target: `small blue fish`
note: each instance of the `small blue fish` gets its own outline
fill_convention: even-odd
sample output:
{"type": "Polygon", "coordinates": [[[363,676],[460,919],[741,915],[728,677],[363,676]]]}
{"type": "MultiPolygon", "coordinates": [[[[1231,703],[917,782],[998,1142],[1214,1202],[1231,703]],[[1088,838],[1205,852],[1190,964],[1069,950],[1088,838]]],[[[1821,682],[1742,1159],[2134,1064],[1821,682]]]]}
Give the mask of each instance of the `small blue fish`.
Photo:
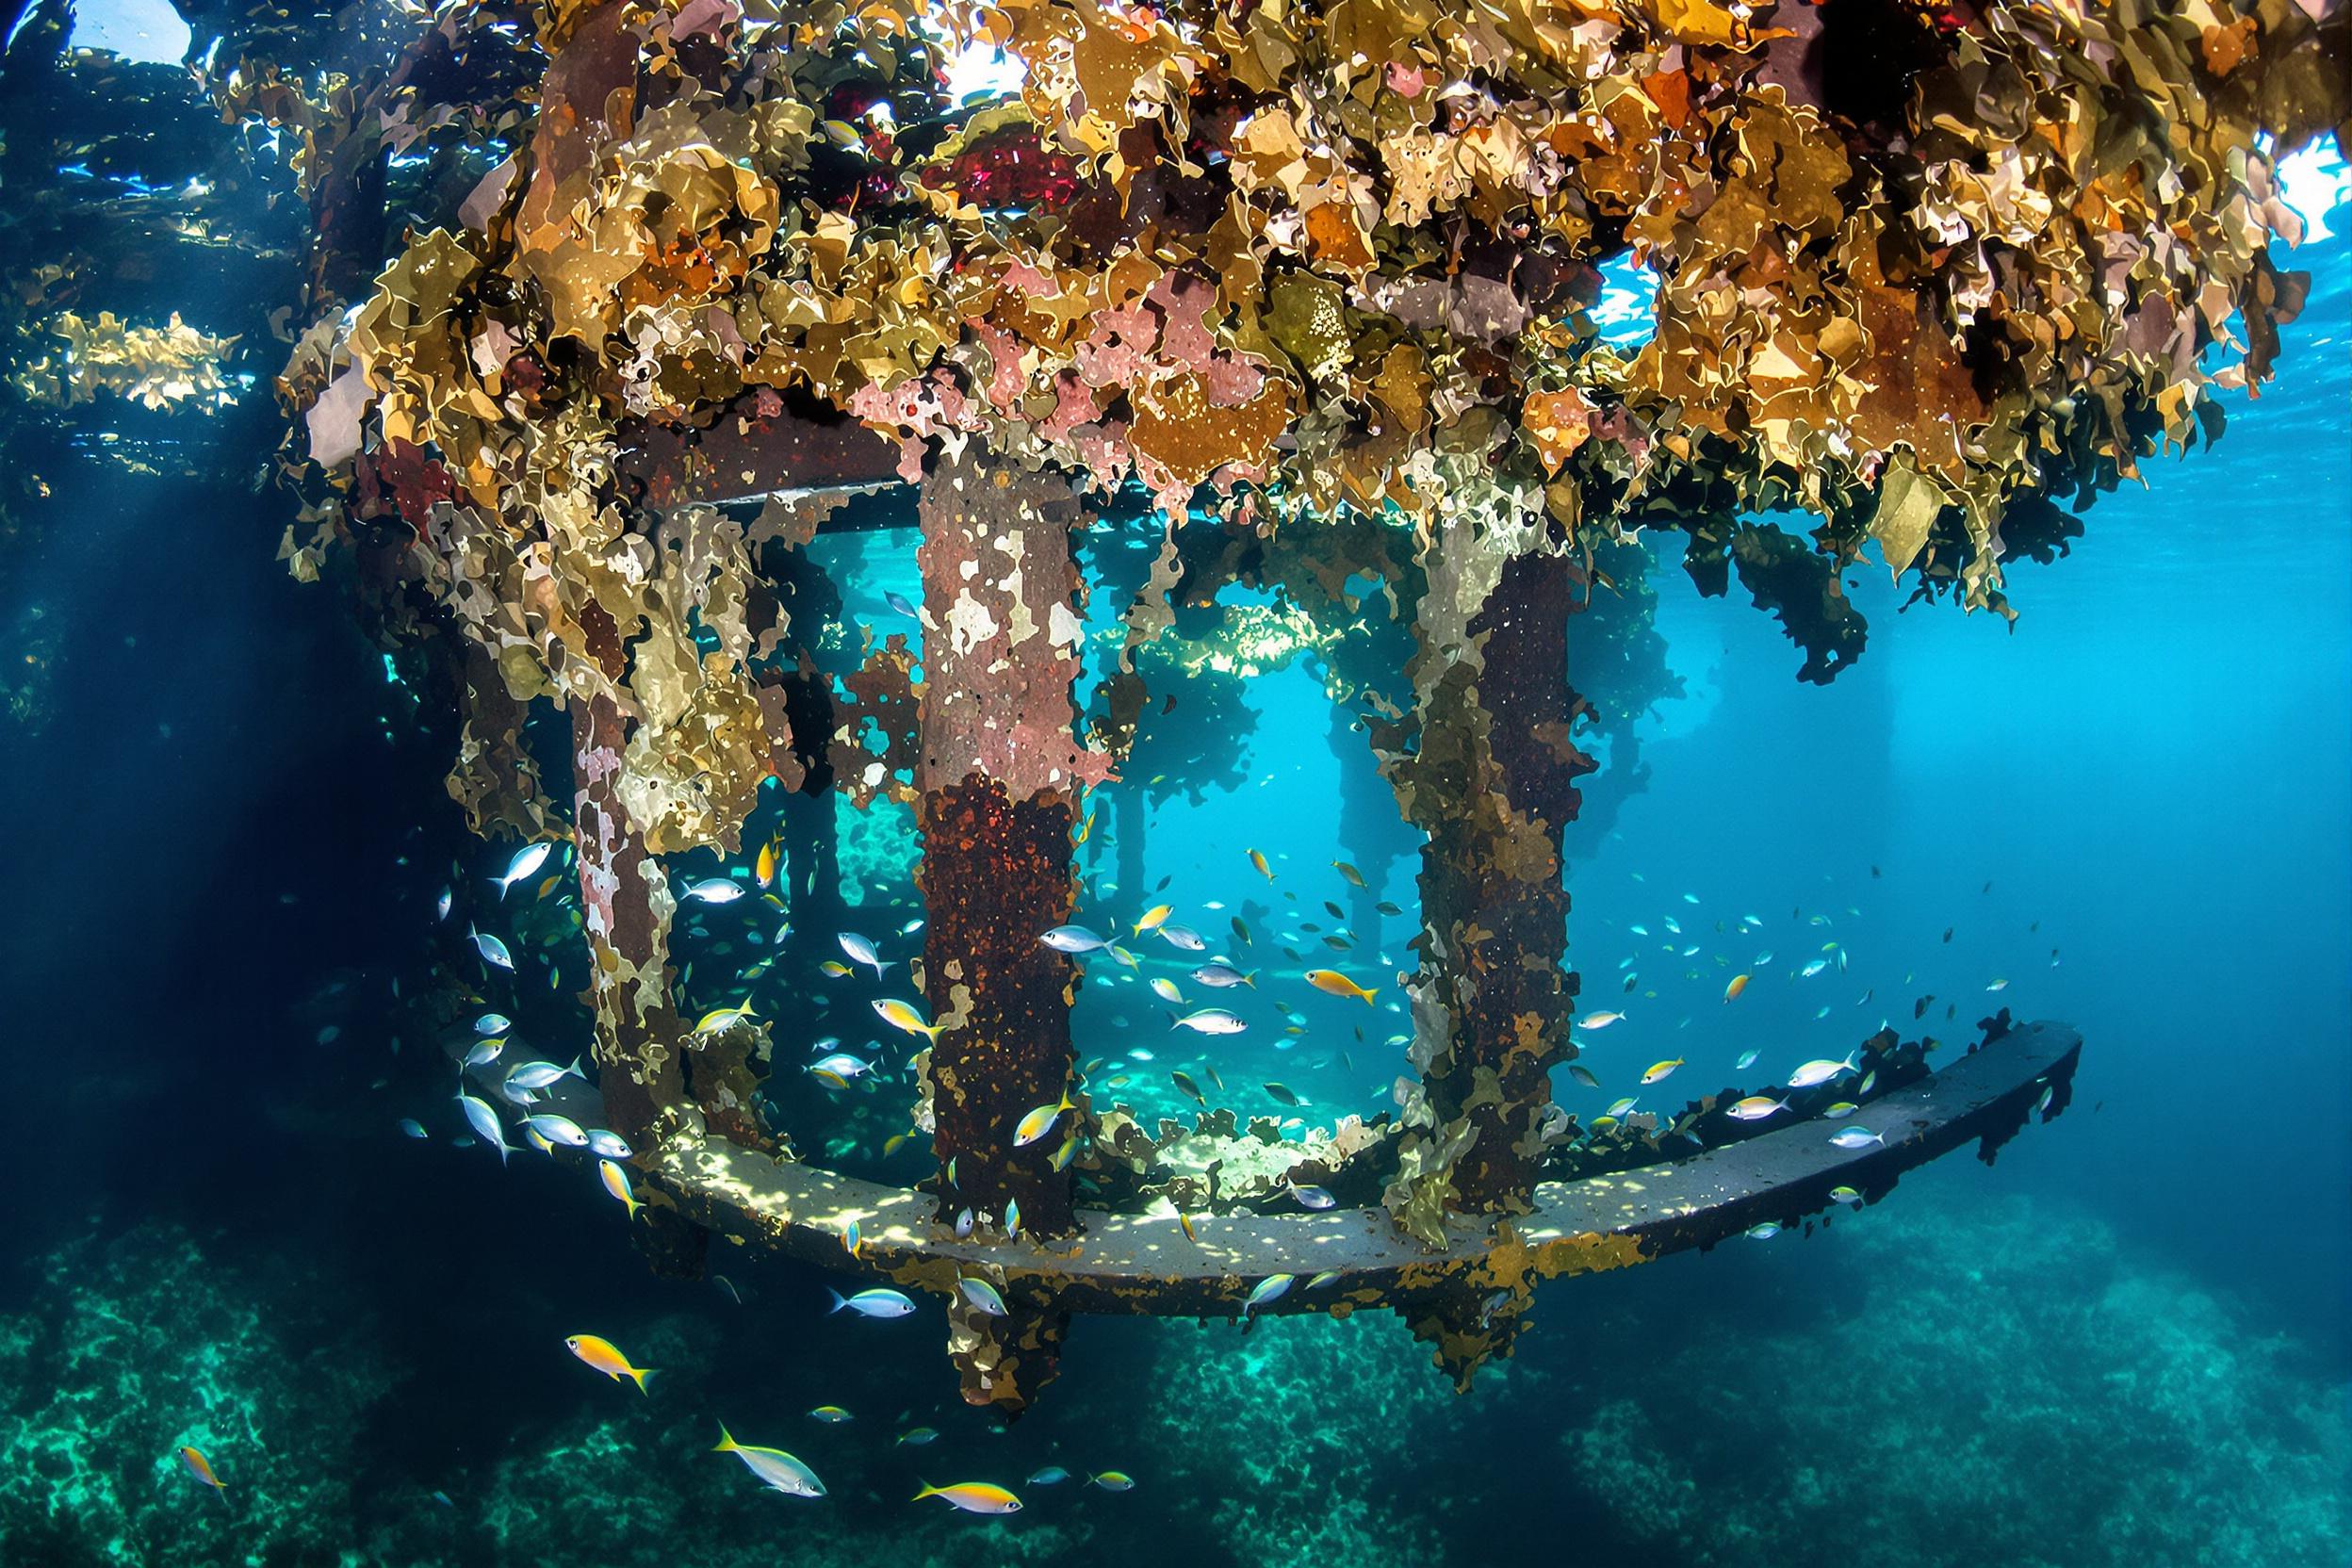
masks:
{"type": "Polygon", "coordinates": [[[1755,1048],[1741,1054],[1735,1062],[1735,1071],[1744,1071],[1751,1068],[1759,1057],[1760,1052],[1755,1048]]]}
{"type": "Polygon", "coordinates": [[[1250,1292],[1243,1304],[1245,1316],[1251,1315],[1281,1298],[1290,1288],[1295,1277],[1288,1273],[1277,1273],[1266,1277],[1250,1292]]]}
{"type": "Polygon", "coordinates": [[[1236,987],[1254,987],[1254,974],[1242,972],[1219,959],[1201,966],[1191,972],[1190,977],[1197,983],[1215,988],[1227,988],[1236,987]]]}
{"type": "Polygon", "coordinates": [[[607,1160],[626,1161],[631,1158],[633,1152],[628,1142],[616,1133],[606,1129],[591,1129],[587,1131],[587,1146],[592,1152],[607,1160]]]}
{"type": "Polygon", "coordinates": [[[890,965],[879,958],[878,953],[871,940],[857,933],[843,932],[837,935],[838,944],[853,962],[870,967],[879,979],[890,965]]]}
{"type": "Polygon", "coordinates": [[[1884,1145],[1885,1139],[1881,1134],[1861,1127],[1849,1127],[1833,1134],[1828,1141],[1834,1146],[1845,1150],[1857,1150],[1874,1144],[1884,1145]]]}
{"type": "Polygon", "coordinates": [[[1164,940],[1180,949],[1192,952],[1205,952],[1206,946],[1204,939],[1190,927],[1166,922],[1155,929],[1164,940]]]}
{"type": "Polygon", "coordinates": [[[422,1140],[429,1136],[428,1132],[419,1121],[412,1118],[406,1118],[400,1120],[399,1127],[401,1133],[411,1138],[422,1140]]]}
{"type": "Polygon", "coordinates": [[[512,1028],[512,1021],[505,1015],[496,1012],[487,1012],[474,1020],[473,1027],[477,1035],[485,1037],[503,1034],[512,1028]]]}
{"type": "Polygon", "coordinates": [[[1331,1209],[1336,1205],[1337,1200],[1331,1192],[1321,1186],[1289,1184],[1289,1189],[1294,1199],[1304,1208],[1318,1211],[1331,1209]]]}
{"type": "Polygon", "coordinates": [[[1750,1238],[1761,1240],[1770,1239],[1781,1233],[1782,1228],[1777,1222],[1766,1221],[1750,1227],[1745,1233],[1750,1238]]]}
{"type": "Polygon", "coordinates": [[[1049,1465],[1039,1469],[1027,1478],[1027,1485],[1054,1485],[1069,1480],[1072,1474],[1065,1468],[1057,1465],[1049,1465]]]}
{"type": "Polygon", "coordinates": [[[886,604],[891,611],[911,619],[921,620],[919,610],[905,596],[895,591],[886,591],[883,596],[886,604]]]}
{"type": "Polygon", "coordinates": [[[1008,1315],[1008,1309],[998,1290],[987,1280],[970,1276],[958,1277],[957,1288],[964,1300],[974,1310],[987,1315],[1000,1317],[1008,1315]]]}
{"type": "Polygon", "coordinates": [[[505,943],[494,935],[482,933],[469,926],[469,935],[483,961],[487,964],[512,972],[514,968],[513,957],[505,943]]]}
{"type": "Polygon", "coordinates": [[[831,1314],[847,1309],[861,1316],[879,1319],[888,1319],[911,1315],[916,1310],[915,1303],[904,1294],[892,1289],[874,1288],[846,1297],[838,1291],[828,1291],[833,1302],[831,1314]]]}
{"type": "Polygon", "coordinates": [[[953,1228],[955,1235],[959,1239],[968,1238],[974,1229],[976,1218],[974,1211],[968,1206],[959,1211],[955,1219],[953,1228]]]}

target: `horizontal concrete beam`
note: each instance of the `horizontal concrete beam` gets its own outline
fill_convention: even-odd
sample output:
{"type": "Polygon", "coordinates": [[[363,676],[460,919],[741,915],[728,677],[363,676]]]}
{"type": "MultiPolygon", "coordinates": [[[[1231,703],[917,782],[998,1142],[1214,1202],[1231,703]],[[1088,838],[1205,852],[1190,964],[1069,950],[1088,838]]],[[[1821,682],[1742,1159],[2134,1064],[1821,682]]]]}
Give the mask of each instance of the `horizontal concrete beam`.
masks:
{"type": "Polygon", "coordinates": [[[988,1278],[1006,1294],[1071,1313],[1233,1315],[1261,1280],[1288,1273],[1298,1282],[1264,1311],[1342,1311],[1628,1266],[1690,1248],[1705,1249],[1768,1220],[1789,1226],[1830,1206],[1832,1188],[1848,1184],[1874,1201],[1906,1171],[1975,1140],[1986,1156],[2022,1127],[2048,1090],[2047,1119],[2066,1107],[2081,1048],[2080,1035],[2062,1023],[2028,1023],[1971,1052],[1927,1078],[1872,1101],[1846,1122],[1808,1120],[1657,1167],[1537,1186],[1535,1213],[1493,1221],[1459,1219],[1445,1250],[1429,1250],[1397,1232],[1382,1210],[1193,1217],[1189,1239],[1172,1212],[1129,1216],[1080,1210],[1081,1236],[1058,1247],[1028,1240],[959,1239],[935,1220],[929,1195],[762,1157],[712,1138],[676,1139],[655,1152],[648,1178],[700,1224],[802,1259],[947,1294],[962,1273],[988,1278]],[[1882,1134],[1886,1143],[1848,1152],[1828,1141],[1836,1129],[1858,1125],[1882,1134]],[[841,1239],[852,1220],[861,1234],[861,1255],[851,1259],[841,1239]],[[1326,1271],[1337,1277],[1311,1291],[1306,1282],[1326,1271]]]}

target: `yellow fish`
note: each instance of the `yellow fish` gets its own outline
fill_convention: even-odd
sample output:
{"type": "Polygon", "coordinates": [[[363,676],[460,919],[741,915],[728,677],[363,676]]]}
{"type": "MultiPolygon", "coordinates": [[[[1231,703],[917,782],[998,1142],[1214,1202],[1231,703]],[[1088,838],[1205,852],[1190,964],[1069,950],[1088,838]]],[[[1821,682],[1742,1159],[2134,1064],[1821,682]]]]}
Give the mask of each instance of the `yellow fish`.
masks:
{"type": "Polygon", "coordinates": [[[1675,1058],[1658,1061],[1643,1071],[1640,1081],[1643,1085],[1655,1084],[1669,1076],[1684,1063],[1683,1059],[1675,1058]]]}
{"type": "Polygon", "coordinates": [[[1248,851],[1249,858],[1255,869],[1269,881],[1274,880],[1274,874],[1265,856],[1259,851],[1253,848],[1248,851]]]}
{"type": "Polygon", "coordinates": [[[860,1257],[862,1253],[863,1240],[858,1222],[853,1218],[843,1222],[840,1231],[840,1238],[844,1249],[853,1258],[860,1257]]]}
{"type": "Polygon", "coordinates": [[[829,959],[821,963],[819,967],[821,972],[833,978],[844,977],[852,972],[847,965],[839,960],[829,959]]]}
{"type": "Polygon", "coordinates": [[[934,1045],[945,1026],[928,1021],[911,1004],[900,999],[889,998],[874,1001],[872,1004],[874,1011],[888,1023],[905,1033],[923,1036],[934,1045]]]}
{"type": "Polygon", "coordinates": [[[193,1446],[182,1446],[178,1451],[183,1465],[195,1479],[220,1494],[225,1494],[225,1484],[219,1479],[206,1457],[200,1449],[193,1446]]]}
{"type": "Polygon", "coordinates": [[[1133,933],[1138,935],[1156,929],[1166,922],[1172,913],[1172,905],[1163,903],[1152,907],[1133,925],[1133,933]]]}
{"type": "Polygon", "coordinates": [[[940,1487],[925,1484],[913,1500],[919,1501],[934,1496],[941,1497],[960,1511],[983,1514],[1009,1514],[1020,1511],[1022,1505],[1017,1496],[1004,1487],[983,1482],[966,1482],[940,1487]]]}
{"type": "Polygon", "coordinates": [[[1090,808],[1080,825],[1074,836],[1074,843],[1083,844],[1088,841],[1095,819],[1095,810],[1090,808]]]}
{"type": "Polygon", "coordinates": [[[1180,1211],[1178,1217],[1180,1227],[1188,1240],[1198,1245],[1199,1238],[1190,1217],[1180,1211]]]}
{"type": "Polygon", "coordinates": [[[1027,1112],[1017,1125],[1013,1141],[1015,1147],[1022,1147],[1044,1138],[1053,1129],[1062,1112],[1072,1107],[1072,1103],[1066,1096],[1055,1102],[1039,1105],[1027,1112]]]}
{"type": "Polygon", "coordinates": [[[1374,1004],[1374,989],[1363,988],[1338,972],[1319,969],[1305,972],[1303,978],[1317,989],[1335,996],[1351,997],[1361,1000],[1368,1005],[1374,1004]]]}
{"type": "Polygon", "coordinates": [[[1727,1004],[1740,995],[1749,985],[1751,978],[1750,974],[1743,972],[1734,976],[1726,986],[1723,995],[1723,1001],[1727,1004]]]}
{"type": "Polygon", "coordinates": [[[1071,1162],[1079,1146],[1079,1139],[1074,1132],[1067,1136],[1052,1157],[1050,1164],[1052,1170],[1058,1173],[1066,1169],[1071,1162]]]}
{"type": "Polygon", "coordinates": [[[625,1377],[634,1380],[642,1393],[645,1388],[645,1380],[654,1370],[632,1366],[624,1354],[609,1342],[596,1335],[580,1334],[567,1337],[564,1342],[568,1349],[584,1364],[616,1381],[625,1377]]]}
{"type": "Polygon", "coordinates": [[[633,1218],[641,1204],[634,1197],[627,1171],[620,1163],[610,1160],[601,1160],[599,1174],[603,1186],[617,1200],[624,1204],[629,1217],[633,1218]]]}
{"type": "Polygon", "coordinates": [[[694,1025],[691,1033],[697,1037],[711,1034],[732,1026],[735,1022],[752,1021],[753,1015],[749,1003],[713,1009],[702,1016],[694,1025]]]}
{"type": "Polygon", "coordinates": [[[770,887],[775,880],[778,860],[776,841],[772,840],[760,847],[755,865],[755,879],[758,886],[763,889],[770,887]]]}

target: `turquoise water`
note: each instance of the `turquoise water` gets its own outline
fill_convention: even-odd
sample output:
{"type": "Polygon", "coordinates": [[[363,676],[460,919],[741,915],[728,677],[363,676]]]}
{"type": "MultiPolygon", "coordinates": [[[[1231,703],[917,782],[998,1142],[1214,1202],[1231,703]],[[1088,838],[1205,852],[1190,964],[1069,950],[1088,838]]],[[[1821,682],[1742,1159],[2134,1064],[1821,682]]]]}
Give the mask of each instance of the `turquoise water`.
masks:
{"type": "MultiPolygon", "coordinates": [[[[2301,257],[2317,281],[2275,384],[2218,445],[2099,505],[2070,560],[2012,573],[2019,624],[1914,609],[1868,569],[1848,574],[1873,631],[1867,655],[1826,689],[1794,681],[1798,654],[1747,604],[1695,596],[1670,554],[1647,563],[1665,665],[1570,673],[1625,710],[1570,842],[1571,952],[1590,1007],[1623,1010],[1583,1057],[1606,1087],[1559,1091],[1588,1117],[1656,1058],[1712,1086],[1751,1048],[1780,1070],[1923,1012],[1955,1042],[1993,1007],[2075,1024],[2087,1041],[2072,1110],[1981,1164],[1954,1155],[1833,1226],[1545,1287],[1517,1351],[1460,1397],[1395,1318],[1079,1322],[1056,1384],[1009,1429],[957,1402],[936,1304],[893,1322],[826,1314],[832,1274],[735,1254],[701,1282],[653,1279],[616,1208],[574,1168],[466,1146],[441,1063],[399,1005],[464,960],[430,906],[446,883],[476,889],[505,854],[467,841],[440,790],[447,741],[325,591],[290,582],[270,556],[283,521],[238,474],[208,482],[71,468],[1,549],[12,694],[0,797],[11,1189],[0,1242],[0,1563],[528,1564],[1493,1562],[2337,1565],[2351,1559],[2352,1131],[2344,1071],[2352,1018],[2352,273],[2344,204],[2301,257]],[[712,1446],[721,1421],[745,1441],[791,1448],[825,1477],[821,1503],[766,1495],[712,1446]],[[993,1523],[909,1503],[921,1482],[1013,1483],[1028,1506],[993,1523]],[[645,1393],[590,1376],[563,1348],[588,1331],[660,1371],[645,1393]],[[206,1496],[174,1457],[192,1442],[227,1485],[206,1496]],[[1735,1028],[1720,999],[1727,973],[1750,971],[1735,1028]]],[[[1095,802],[1078,918],[1106,927],[1165,899],[1297,1011],[1244,1043],[1174,1044],[1149,981],[1200,961],[1141,942],[1139,972],[1099,965],[1080,994],[1077,1049],[1142,1110],[1175,1113],[1168,1068],[1217,1066],[1238,1110],[1330,1118],[1390,1106],[1418,853],[1311,649],[1243,682],[1199,678],[1095,802]],[[1291,979],[1342,926],[1375,1004],[1319,995],[1291,979]]],[[[820,1037],[866,1050],[874,984],[814,972],[835,932],[808,922],[763,993],[782,1026],[774,1094],[784,1123],[840,1167],[911,1181],[925,1154],[881,1148],[905,1082],[835,1094],[796,1070],[820,1037]]],[[[913,953],[906,816],[841,814],[841,927],[913,953]]],[[[844,600],[822,659],[848,668],[858,625],[899,630],[882,594],[915,591],[911,537],[884,530],[817,547],[844,600]]],[[[710,911],[680,941],[690,1011],[741,995],[719,945],[773,931],[760,910],[710,911]]],[[[560,1061],[586,1041],[534,958],[530,991],[486,991],[560,1061]]],[[[1145,560],[1118,516],[1083,542],[1090,573],[1132,586],[1145,560]]]]}

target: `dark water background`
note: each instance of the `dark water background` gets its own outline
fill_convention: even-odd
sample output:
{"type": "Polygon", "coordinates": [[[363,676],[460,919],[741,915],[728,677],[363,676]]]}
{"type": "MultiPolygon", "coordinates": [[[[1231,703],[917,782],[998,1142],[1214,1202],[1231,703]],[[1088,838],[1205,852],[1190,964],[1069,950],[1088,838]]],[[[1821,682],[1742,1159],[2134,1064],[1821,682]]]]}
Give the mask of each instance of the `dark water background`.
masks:
{"type": "MultiPolygon", "coordinates": [[[[1614,1087],[1653,1056],[1720,1073],[1749,1044],[1767,1063],[1838,1054],[1916,997],[2067,1021],[2087,1039],[2074,1109],[1989,1168],[1963,1155],[1826,1233],[1548,1288],[1511,1364],[1458,1401],[1395,1323],[1080,1323],[1059,1383],[1010,1434],[956,1407],[935,1309],[897,1324],[825,1317],[819,1276],[751,1260],[724,1265],[744,1296],[649,1279],[614,1209],[573,1173],[450,1147],[447,1084],[412,1045],[390,1050],[388,988],[428,958],[429,903],[462,843],[440,787],[443,758],[330,591],[288,581],[271,560],[271,503],[123,478],[52,502],[72,521],[12,557],[0,622],[46,662],[53,717],[12,740],[0,788],[0,1031],[10,1179],[0,1230],[0,1562],[101,1560],[73,1508],[36,1528],[27,1499],[84,1506],[132,1528],[116,1560],[239,1561],[1377,1560],[2344,1562],[2346,1384],[2352,1378],[2352,292],[2342,237],[2305,251],[2319,282],[2277,384],[2218,447],[2096,507],[2074,558],[2017,569],[2015,631],[1944,609],[1899,612],[1883,580],[1849,573],[1874,625],[1868,653],[1826,691],[1791,679],[1797,658],[1765,616],[1660,574],[1660,625],[1688,692],[1644,723],[1652,774],[1606,827],[1574,844],[1572,961],[1626,1021],[1588,1057],[1614,1087]],[[1028,1488],[1018,1520],[980,1526],[906,1501],[918,1477],[1018,1482],[1053,1462],[1133,1473],[1135,1492],[1028,1488]],[[834,1495],[804,1505],[754,1494],[748,1477],[704,1451],[721,1420],[810,1460],[834,1495]],[[596,1331],[666,1370],[646,1398],[590,1378],[561,1350],[565,1333],[596,1331]],[[1774,947],[1734,1032],[1716,1003],[1719,954],[1774,947]],[[168,1462],[200,1433],[232,1488],[226,1506],[194,1494],[168,1462]],[[1782,972],[1837,938],[1852,967],[1801,983],[1782,972]],[[1660,917],[1677,915],[1705,951],[1692,961],[1658,953],[1660,917]],[[1661,996],[1621,1000],[1626,956],[1661,996]],[[821,1401],[859,1419],[821,1428],[800,1413],[821,1401]],[[940,1429],[936,1446],[894,1446],[917,1423],[940,1429]]],[[[1147,877],[1183,899],[1240,898],[1244,846],[1287,855],[1286,876],[1345,855],[1411,905],[1403,841],[1333,837],[1331,792],[1369,759],[1337,749],[1311,668],[1254,686],[1235,786],[1165,804],[1150,821],[1147,877]]],[[[1370,1046],[1351,1075],[1307,1046],[1241,1063],[1306,1087],[1320,1108],[1375,1109],[1388,1066],[1370,1046]]],[[[1166,1042],[1150,1006],[1087,996],[1082,1051],[1166,1042]]],[[[1103,907],[1133,912],[1114,843],[1092,862],[1103,907]]]]}

